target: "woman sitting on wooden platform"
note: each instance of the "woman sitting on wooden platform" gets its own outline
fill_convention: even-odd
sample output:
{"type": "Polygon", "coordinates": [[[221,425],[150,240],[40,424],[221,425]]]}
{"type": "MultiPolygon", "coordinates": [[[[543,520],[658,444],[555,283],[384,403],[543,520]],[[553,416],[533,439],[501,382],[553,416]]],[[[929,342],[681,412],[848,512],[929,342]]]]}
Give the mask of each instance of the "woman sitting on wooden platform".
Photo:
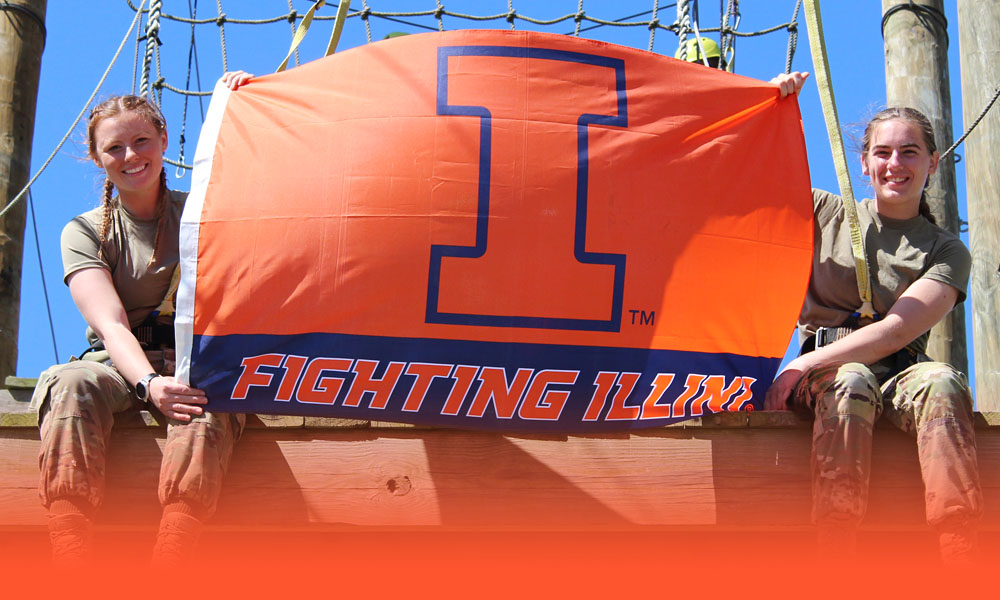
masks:
{"type": "MultiPolygon", "coordinates": [[[[804,351],[778,375],[767,394],[765,407],[773,411],[802,406],[815,413],[812,450],[813,512],[823,552],[853,551],[857,527],[867,508],[873,425],[883,413],[896,426],[916,437],[925,493],[927,522],[938,532],[942,558],[955,563],[971,558],[976,550],[976,529],[983,510],[974,436],[972,397],[965,376],[946,363],[932,362],[925,354],[929,329],[964,300],[972,258],[958,237],[936,226],[923,194],[929,177],[936,171],[939,158],[931,125],[924,115],[913,108],[889,108],[875,115],[864,132],[861,158],[864,175],[868,176],[876,197],[855,206],[868,265],[874,318],[859,314],[862,302],[851,235],[849,209],[838,196],[814,189],[815,235],[812,276],[798,324],[804,351]]],[[[808,74],[793,73],[775,78],[783,97],[800,91],[808,74]]]]}
{"type": "MultiPolygon", "coordinates": [[[[91,553],[91,523],[104,498],[106,453],[115,414],[147,403],[169,420],[160,474],[159,499],[164,508],[152,559],[162,565],[178,565],[190,560],[204,521],[214,513],[223,475],[244,422],[242,415],[207,413],[202,407],[207,401],[203,392],[174,379],[173,297],[178,273],[178,233],[181,214],[187,194],[167,189],[162,155],[167,145],[166,125],[160,110],[143,97],[118,95],[92,109],[87,129],[89,156],[106,174],[103,205],[71,220],[61,235],[65,280],[75,303],[88,324],[89,351],[80,359],[44,371],[31,401],[38,411],[41,434],[39,495],[47,513],[54,560],[62,564],[81,564],[91,553]]],[[[224,80],[233,90],[247,79],[228,73],[224,80]]]]}

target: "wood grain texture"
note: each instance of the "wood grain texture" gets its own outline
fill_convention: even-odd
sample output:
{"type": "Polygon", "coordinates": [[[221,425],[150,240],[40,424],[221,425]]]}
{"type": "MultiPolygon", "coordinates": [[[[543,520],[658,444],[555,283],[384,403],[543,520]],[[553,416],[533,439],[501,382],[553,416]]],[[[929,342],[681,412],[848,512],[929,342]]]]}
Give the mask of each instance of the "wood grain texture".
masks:
{"type": "MultiPolygon", "coordinates": [[[[5,10],[0,17],[0,128],[0,208],[5,208],[29,181],[35,111],[42,54],[45,43],[44,21],[46,13],[46,0],[15,0],[4,3],[22,7],[23,10],[5,10]]],[[[12,207],[0,220],[0,381],[15,373],[17,360],[21,277],[23,246],[27,201],[22,201],[12,207]]]]}
{"type": "MultiPolygon", "coordinates": [[[[966,140],[963,154],[966,171],[970,249],[973,257],[970,285],[975,353],[976,397],[979,409],[986,411],[1000,411],[1000,272],[1000,243],[1000,170],[997,166],[996,151],[1000,144],[1000,106],[995,106],[966,140]]],[[[1000,79],[1000,3],[977,0],[958,0],[958,16],[964,125],[967,129],[987,106],[1000,79]]]]}
{"type": "MultiPolygon", "coordinates": [[[[396,527],[614,529],[639,527],[792,528],[809,526],[809,430],[801,427],[780,429],[658,429],[634,434],[579,436],[519,436],[445,430],[373,429],[248,429],[236,449],[215,522],[219,527],[301,529],[335,526],[396,527]]],[[[108,466],[108,494],[98,522],[106,527],[142,527],[158,521],[156,488],[164,435],[163,430],[134,428],[114,432],[108,466]]],[[[895,430],[880,428],[876,434],[868,527],[878,529],[918,529],[923,527],[923,496],[914,440],[895,430]]],[[[38,435],[30,430],[7,430],[0,440],[0,528],[43,525],[45,517],[36,500],[38,435]]],[[[1000,493],[1000,472],[984,467],[981,472],[987,501],[986,528],[1000,531],[1000,508],[993,499],[1000,493]]],[[[979,464],[994,465],[1000,460],[1000,430],[979,436],[979,464]]]]}
{"type": "MultiPolygon", "coordinates": [[[[948,43],[946,30],[933,19],[923,18],[912,10],[901,10],[894,13],[885,21],[884,34],[887,106],[912,106],[925,114],[933,126],[938,149],[942,152],[952,144],[952,111],[950,95],[950,77],[947,57],[948,43]]],[[[968,372],[968,361],[966,345],[964,304],[960,304],[941,321],[932,328],[926,353],[938,360],[952,364],[961,371],[968,372]]],[[[954,161],[940,161],[938,172],[929,179],[926,195],[931,211],[940,226],[958,235],[959,231],[959,216],[954,161]]],[[[916,0],[916,4],[944,14],[944,0],[916,0]]],[[[910,0],[882,0],[883,13],[898,5],[908,5],[910,0]]]]}

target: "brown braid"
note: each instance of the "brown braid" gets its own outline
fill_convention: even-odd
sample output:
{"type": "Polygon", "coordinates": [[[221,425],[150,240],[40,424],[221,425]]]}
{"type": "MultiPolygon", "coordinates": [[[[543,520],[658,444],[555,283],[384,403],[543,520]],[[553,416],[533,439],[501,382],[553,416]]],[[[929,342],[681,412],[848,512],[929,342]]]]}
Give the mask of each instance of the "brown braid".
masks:
{"type": "Polygon", "coordinates": [[[102,202],[103,212],[102,220],[99,230],[99,238],[100,242],[99,246],[98,259],[103,261],[104,257],[103,247],[108,235],[111,225],[114,206],[113,197],[114,185],[110,179],[106,178],[104,186],[104,193],[102,202]]]}
{"type": "Polygon", "coordinates": [[[930,207],[926,199],[926,190],[922,192],[920,203],[918,208],[919,210],[919,214],[929,221],[929,222],[937,226],[937,222],[931,211],[930,207]]]}
{"type": "MultiPolygon", "coordinates": [[[[876,124],[886,121],[896,119],[908,122],[916,126],[920,131],[929,154],[932,154],[937,151],[937,147],[934,136],[933,126],[929,120],[923,113],[916,109],[908,107],[889,107],[879,112],[870,120],[865,129],[862,141],[862,156],[866,158],[876,124]]],[[[926,180],[919,204],[919,214],[936,226],[937,222],[932,214],[926,198],[926,189],[929,185],[930,177],[926,180]]]]}

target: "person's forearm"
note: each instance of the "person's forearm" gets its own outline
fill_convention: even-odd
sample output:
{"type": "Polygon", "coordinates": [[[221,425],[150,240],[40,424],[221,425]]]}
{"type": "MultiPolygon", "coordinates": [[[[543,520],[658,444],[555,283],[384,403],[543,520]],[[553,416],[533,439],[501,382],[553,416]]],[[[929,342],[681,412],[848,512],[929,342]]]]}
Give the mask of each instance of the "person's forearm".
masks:
{"type": "Polygon", "coordinates": [[[871,364],[893,354],[907,345],[916,337],[906,331],[900,319],[890,316],[885,319],[854,331],[844,338],[809,353],[811,366],[821,366],[851,362],[871,364]]]}
{"type": "Polygon", "coordinates": [[[141,346],[131,331],[120,326],[115,326],[104,332],[103,341],[113,364],[131,386],[133,385],[146,375],[155,371],[146,356],[141,346]]]}

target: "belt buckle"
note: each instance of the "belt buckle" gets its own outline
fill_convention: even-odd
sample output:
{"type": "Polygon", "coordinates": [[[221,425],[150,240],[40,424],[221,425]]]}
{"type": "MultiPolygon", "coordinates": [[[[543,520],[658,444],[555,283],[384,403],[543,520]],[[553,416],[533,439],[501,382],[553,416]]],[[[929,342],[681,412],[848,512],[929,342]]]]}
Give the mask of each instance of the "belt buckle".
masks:
{"type": "Polygon", "coordinates": [[[833,343],[853,332],[855,328],[847,327],[820,327],[816,330],[815,339],[815,348],[817,349],[833,343]]]}
{"type": "Polygon", "coordinates": [[[824,327],[820,327],[816,329],[815,338],[815,348],[818,349],[830,343],[828,340],[830,328],[824,327]]]}

